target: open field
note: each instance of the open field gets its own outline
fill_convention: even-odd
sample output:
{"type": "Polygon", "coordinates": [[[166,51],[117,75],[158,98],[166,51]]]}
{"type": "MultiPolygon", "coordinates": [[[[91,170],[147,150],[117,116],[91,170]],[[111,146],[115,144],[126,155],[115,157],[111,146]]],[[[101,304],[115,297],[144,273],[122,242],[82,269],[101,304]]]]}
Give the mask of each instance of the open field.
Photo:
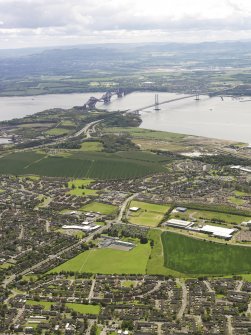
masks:
{"type": "Polygon", "coordinates": [[[51,129],[45,132],[45,134],[53,136],[57,136],[64,135],[69,133],[69,130],[64,128],[55,128],[51,129]]]}
{"type": "Polygon", "coordinates": [[[82,253],[70,260],[50,271],[50,273],[59,273],[63,271],[70,271],[82,273],[91,273],[114,274],[146,274],[146,268],[151,249],[149,244],[138,244],[135,248],[129,251],[123,251],[112,249],[93,249],[82,253]]]}
{"type": "Polygon", "coordinates": [[[52,304],[53,306],[53,303],[51,302],[43,301],[27,300],[26,303],[28,305],[39,305],[44,307],[44,309],[48,311],[49,310],[50,310],[52,304]]]}
{"type": "Polygon", "coordinates": [[[168,268],[164,266],[164,257],[162,241],[161,239],[162,231],[157,229],[151,229],[148,234],[148,238],[152,240],[153,240],[154,244],[153,248],[151,250],[151,254],[148,261],[147,266],[147,274],[152,274],[167,275],[172,275],[178,277],[180,277],[184,275],[174,270],[168,268]]]}
{"type": "Polygon", "coordinates": [[[128,218],[130,223],[135,224],[145,225],[148,226],[155,227],[159,224],[170,207],[171,206],[165,205],[160,205],[142,202],[140,201],[134,201],[134,200],[130,203],[130,207],[137,207],[141,208],[136,212],[133,212],[129,211],[129,215],[128,218]]]}
{"type": "Polygon", "coordinates": [[[94,153],[82,152],[78,152],[68,157],[56,156],[48,156],[31,151],[29,152],[22,152],[10,154],[0,158],[0,173],[5,174],[12,174],[17,175],[32,174],[44,176],[59,177],[88,178],[111,179],[120,179],[135,178],[163,171],[165,170],[164,166],[156,162],[137,160],[137,157],[133,154],[132,158],[128,157],[124,158],[116,154],[109,154],[98,152],[94,153]]]}
{"type": "Polygon", "coordinates": [[[86,187],[89,185],[95,180],[91,179],[76,179],[69,182],[68,183],[68,188],[72,189],[68,192],[68,193],[72,195],[79,196],[92,195],[96,195],[97,193],[97,191],[89,189],[86,187]]]}
{"type": "Polygon", "coordinates": [[[102,214],[107,215],[116,213],[117,209],[118,209],[117,207],[113,205],[96,202],[92,202],[88,204],[81,208],[82,211],[89,212],[98,212],[102,214]]]}
{"type": "Polygon", "coordinates": [[[186,236],[168,232],[161,234],[164,251],[164,265],[168,268],[191,275],[227,275],[234,274],[251,273],[251,265],[250,261],[251,253],[251,248],[247,247],[234,246],[221,243],[214,243],[209,241],[205,241],[192,238],[186,236]]]}
{"type": "Polygon", "coordinates": [[[98,152],[102,151],[103,147],[102,143],[98,142],[85,142],[81,144],[81,149],[79,150],[83,151],[92,152],[94,151],[98,152]]]}
{"type": "Polygon", "coordinates": [[[87,314],[98,315],[100,312],[100,306],[98,305],[93,305],[72,303],[66,303],[66,307],[71,308],[69,309],[73,309],[72,310],[82,314],[87,314]]]}

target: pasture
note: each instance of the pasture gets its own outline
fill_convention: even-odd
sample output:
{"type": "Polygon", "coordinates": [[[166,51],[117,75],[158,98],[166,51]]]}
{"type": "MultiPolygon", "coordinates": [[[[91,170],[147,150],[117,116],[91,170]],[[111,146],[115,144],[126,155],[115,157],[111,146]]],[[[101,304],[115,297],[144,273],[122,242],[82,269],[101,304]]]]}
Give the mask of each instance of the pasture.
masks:
{"type": "Polygon", "coordinates": [[[129,222],[133,224],[146,225],[146,226],[155,227],[161,222],[163,218],[165,213],[169,210],[170,206],[168,205],[161,205],[148,203],[139,201],[134,201],[134,200],[130,202],[130,207],[138,207],[141,209],[136,212],[133,212],[129,211],[128,218],[129,222]]]}
{"type": "Polygon", "coordinates": [[[78,273],[89,273],[112,274],[146,274],[146,268],[151,249],[149,244],[138,244],[135,248],[129,251],[124,251],[106,248],[102,249],[92,249],[84,252],[66,262],[51,270],[50,273],[59,273],[65,271],[70,271],[78,273]]]}
{"type": "Polygon", "coordinates": [[[186,236],[168,232],[164,232],[161,236],[162,238],[164,257],[164,264],[166,267],[179,272],[192,275],[226,275],[251,273],[251,248],[247,247],[235,246],[223,243],[219,243],[191,238],[186,236]]]}

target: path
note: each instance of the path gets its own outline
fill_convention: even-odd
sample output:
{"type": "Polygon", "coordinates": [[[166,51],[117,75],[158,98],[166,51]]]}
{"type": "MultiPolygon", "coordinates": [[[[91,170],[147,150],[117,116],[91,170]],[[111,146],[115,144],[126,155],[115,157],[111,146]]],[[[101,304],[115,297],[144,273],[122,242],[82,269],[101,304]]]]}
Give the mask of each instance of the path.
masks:
{"type": "Polygon", "coordinates": [[[187,298],[188,294],[186,286],[184,281],[177,278],[176,281],[179,287],[180,285],[182,289],[182,302],[181,307],[178,313],[177,314],[177,319],[180,320],[183,316],[184,313],[187,306],[187,298]]]}
{"type": "Polygon", "coordinates": [[[95,277],[92,281],[92,284],[88,298],[89,304],[90,304],[93,297],[94,290],[96,282],[96,278],[95,277]]]}

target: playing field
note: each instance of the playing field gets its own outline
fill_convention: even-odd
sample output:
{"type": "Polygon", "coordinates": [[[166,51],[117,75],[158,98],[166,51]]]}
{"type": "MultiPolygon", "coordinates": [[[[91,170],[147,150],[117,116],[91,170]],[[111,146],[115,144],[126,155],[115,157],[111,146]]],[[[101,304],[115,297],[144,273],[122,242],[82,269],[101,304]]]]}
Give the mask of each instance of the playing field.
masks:
{"type": "Polygon", "coordinates": [[[147,262],[150,255],[151,249],[149,244],[138,244],[135,248],[129,251],[123,251],[111,249],[93,249],[82,253],[70,260],[50,271],[50,273],[59,273],[63,271],[70,271],[84,273],[84,272],[89,273],[114,274],[145,274],[146,270],[147,262]]]}
{"type": "Polygon", "coordinates": [[[208,241],[200,240],[177,234],[168,232],[164,232],[161,237],[162,238],[164,253],[164,265],[168,268],[187,274],[198,275],[229,275],[236,274],[251,273],[251,248],[238,246],[227,245],[223,243],[216,243],[208,241]]]}
{"type": "Polygon", "coordinates": [[[169,205],[162,205],[147,203],[139,201],[131,201],[130,206],[131,207],[136,207],[141,208],[136,212],[129,211],[128,218],[129,222],[133,224],[146,225],[146,226],[155,227],[161,222],[163,218],[165,213],[167,212],[170,207],[169,205]]]}

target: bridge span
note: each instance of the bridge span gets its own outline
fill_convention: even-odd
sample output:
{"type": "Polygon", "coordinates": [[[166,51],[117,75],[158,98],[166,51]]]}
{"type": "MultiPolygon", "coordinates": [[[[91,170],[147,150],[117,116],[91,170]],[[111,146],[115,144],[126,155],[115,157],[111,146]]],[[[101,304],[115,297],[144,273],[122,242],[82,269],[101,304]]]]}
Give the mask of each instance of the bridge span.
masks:
{"type": "MultiPolygon", "coordinates": [[[[170,100],[166,100],[158,103],[158,105],[161,105],[173,102],[190,98],[196,98],[196,100],[198,100],[198,96],[197,94],[193,94],[193,95],[186,96],[172,99],[170,100]]],[[[125,113],[128,114],[137,114],[138,112],[146,109],[151,108],[156,106],[155,102],[154,104],[153,104],[146,106],[133,110],[129,110],[125,113]]]]}

